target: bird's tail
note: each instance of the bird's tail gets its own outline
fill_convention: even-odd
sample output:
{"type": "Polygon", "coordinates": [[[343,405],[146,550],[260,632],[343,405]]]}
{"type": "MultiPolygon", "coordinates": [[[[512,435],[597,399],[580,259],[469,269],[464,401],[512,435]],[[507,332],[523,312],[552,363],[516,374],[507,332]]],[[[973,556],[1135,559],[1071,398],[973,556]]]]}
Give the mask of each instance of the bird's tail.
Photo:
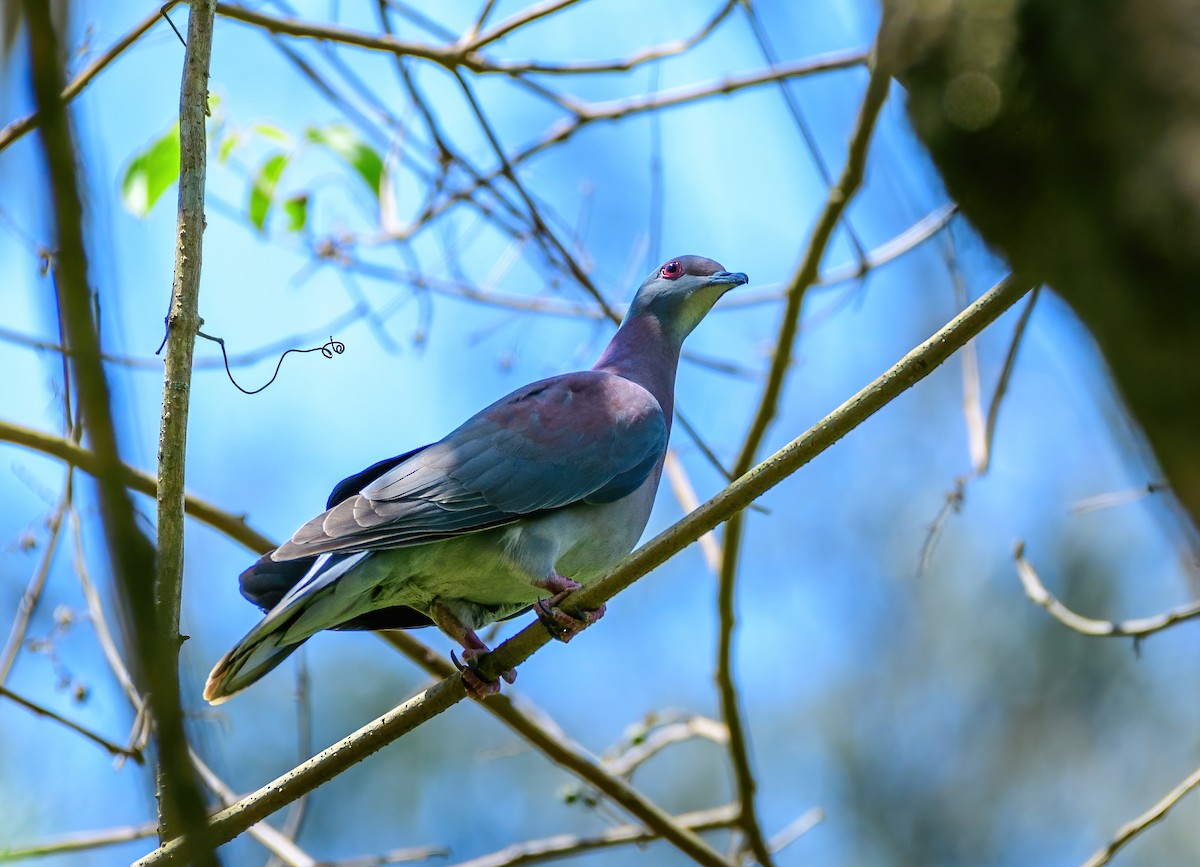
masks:
{"type": "Polygon", "coordinates": [[[206,682],[203,697],[212,704],[219,704],[251,685],[281,663],[307,639],[318,631],[334,627],[355,613],[353,597],[338,598],[333,592],[338,580],[367,557],[367,552],[348,555],[323,555],[315,560],[307,575],[285,593],[263,619],[216,664],[206,682]]]}
{"type": "Polygon", "coordinates": [[[203,693],[203,698],[213,705],[220,704],[252,684],[280,664],[302,644],[303,640],[285,644],[280,643],[286,632],[286,628],[263,635],[249,634],[220,659],[209,675],[203,693]]]}

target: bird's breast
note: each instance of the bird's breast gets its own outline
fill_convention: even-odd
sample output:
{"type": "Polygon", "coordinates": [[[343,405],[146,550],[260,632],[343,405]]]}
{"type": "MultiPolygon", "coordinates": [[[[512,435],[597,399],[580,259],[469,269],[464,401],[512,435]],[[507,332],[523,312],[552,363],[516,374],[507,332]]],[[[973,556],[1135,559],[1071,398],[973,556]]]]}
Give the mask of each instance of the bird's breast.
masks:
{"type": "Polygon", "coordinates": [[[548,574],[550,570],[585,584],[603,575],[632,550],[643,533],[651,513],[662,465],[654,469],[644,483],[631,494],[613,502],[601,504],[579,504],[522,522],[517,532],[521,535],[513,549],[514,556],[535,574],[548,574]]]}

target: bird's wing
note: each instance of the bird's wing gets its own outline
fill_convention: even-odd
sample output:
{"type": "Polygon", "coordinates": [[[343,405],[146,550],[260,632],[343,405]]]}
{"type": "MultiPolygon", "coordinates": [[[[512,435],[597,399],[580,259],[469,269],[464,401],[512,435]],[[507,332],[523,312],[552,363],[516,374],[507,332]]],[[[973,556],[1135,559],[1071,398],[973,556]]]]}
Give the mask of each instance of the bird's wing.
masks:
{"type": "Polygon", "coordinates": [[[386,549],[430,542],[510,524],[525,516],[578,503],[608,503],[632,493],[644,482],[665,453],[668,423],[657,400],[642,387],[611,373],[588,371],[556,377],[526,386],[486,408],[439,442],[412,453],[366,486],[305,525],[271,556],[278,561],[324,553],[386,549]]]}

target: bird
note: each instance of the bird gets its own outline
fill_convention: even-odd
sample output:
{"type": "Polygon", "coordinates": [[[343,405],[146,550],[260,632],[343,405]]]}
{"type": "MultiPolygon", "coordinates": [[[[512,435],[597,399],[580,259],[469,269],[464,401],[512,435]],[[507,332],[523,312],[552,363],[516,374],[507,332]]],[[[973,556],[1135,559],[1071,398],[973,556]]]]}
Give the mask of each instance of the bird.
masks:
{"type": "MultiPolygon", "coordinates": [[[[520,387],[471,417],[441,440],[376,463],[336,484],[323,511],[239,576],[240,593],[266,614],[212,669],[202,696],[217,705],[256,682],[318,631],[406,628],[435,625],[462,647],[462,664],[453,656],[468,694],[480,700],[500,690],[500,680],[486,678],[475,663],[490,650],[475,630],[533,609],[554,638],[566,642],[603,615],[605,608],[569,613],[559,606],[570,592],[600,577],[634,548],[648,521],[663,468],[674,411],[675,380],[682,343],[724,293],[749,281],[745,273],[731,272],[710,258],[680,255],[655,269],[639,287],[617,331],[591,370],[566,373],[520,387]]],[[[508,669],[499,678],[512,684],[517,672],[508,669]]]]}

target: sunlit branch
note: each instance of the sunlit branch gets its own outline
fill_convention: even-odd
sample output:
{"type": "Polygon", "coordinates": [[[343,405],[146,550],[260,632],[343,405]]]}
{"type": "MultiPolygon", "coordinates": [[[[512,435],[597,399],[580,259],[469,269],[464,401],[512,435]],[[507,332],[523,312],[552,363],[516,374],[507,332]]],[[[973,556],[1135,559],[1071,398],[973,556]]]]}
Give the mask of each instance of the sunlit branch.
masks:
{"type": "MultiPolygon", "coordinates": [[[[712,17],[697,31],[689,37],[645,48],[625,58],[603,61],[574,61],[567,63],[492,61],[493,70],[510,73],[568,75],[616,73],[627,72],[649,62],[683,54],[707,38],[738,4],[738,0],[726,0],[712,17]]],[[[477,41],[471,46],[478,49],[482,45],[477,41]]]]}
{"type": "MultiPolygon", "coordinates": [[[[290,838],[266,822],[259,822],[249,828],[248,833],[258,841],[267,851],[290,867],[317,867],[318,861],[302,849],[290,838]]],[[[225,807],[237,801],[237,795],[201,758],[195,751],[191,750],[189,754],[202,782],[219,800],[225,807]]]]}
{"type": "MultiPolygon", "coordinates": [[[[831,268],[823,272],[814,284],[812,288],[831,288],[848,282],[860,280],[869,273],[911,252],[946,228],[957,213],[957,206],[945,205],[927,215],[894,237],[867,252],[862,263],[854,262],[831,268]]],[[[725,310],[776,302],[786,298],[786,289],[771,289],[766,291],[741,291],[725,296],[716,309],[725,310]]]]}
{"type": "Polygon", "coordinates": [[[1139,640],[1180,623],[1200,617],[1200,601],[1187,604],[1154,616],[1118,621],[1097,620],[1085,617],[1071,610],[1047,590],[1033,566],[1025,557],[1024,543],[1019,541],[1015,546],[1014,559],[1018,574],[1026,594],[1030,600],[1047,611],[1056,620],[1074,631],[1085,635],[1103,637],[1129,637],[1139,640]]]}
{"type": "MultiPolygon", "coordinates": [[[[158,449],[158,483],[156,488],[155,627],[159,675],[152,688],[155,709],[164,702],[176,709],[180,707],[179,650],[183,640],[179,631],[184,561],[185,493],[186,453],[193,359],[197,333],[202,323],[198,311],[202,262],[207,145],[208,86],[216,0],[191,0],[180,97],[179,124],[180,157],[174,278],[168,311],[158,449]]],[[[195,788],[192,767],[184,764],[188,748],[181,724],[176,732],[159,733],[160,741],[169,734],[171,741],[164,743],[157,769],[160,834],[164,839],[203,830],[192,827],[180,806],[195,788]],[[179,752],[180,756],[165,755],[168,749],[179,752]]],[[[200,851],[207,846],[202,838],[195,841],[200,851]]],[[[155,727],[163,726],[156,713],[155,727]]]]}
{"type": "Polygon", "coordinates": [[[1167,812],[1192,790],[1200,784],[1200,769],[1197,769],[1162,799],[1147,811],[1120,828],[1113,839],[1089,858],[1081,867],[1100,867],[1109,863],[1114,855],[1136,836],[1153,824],[1164,818],[1167,812]]]}

